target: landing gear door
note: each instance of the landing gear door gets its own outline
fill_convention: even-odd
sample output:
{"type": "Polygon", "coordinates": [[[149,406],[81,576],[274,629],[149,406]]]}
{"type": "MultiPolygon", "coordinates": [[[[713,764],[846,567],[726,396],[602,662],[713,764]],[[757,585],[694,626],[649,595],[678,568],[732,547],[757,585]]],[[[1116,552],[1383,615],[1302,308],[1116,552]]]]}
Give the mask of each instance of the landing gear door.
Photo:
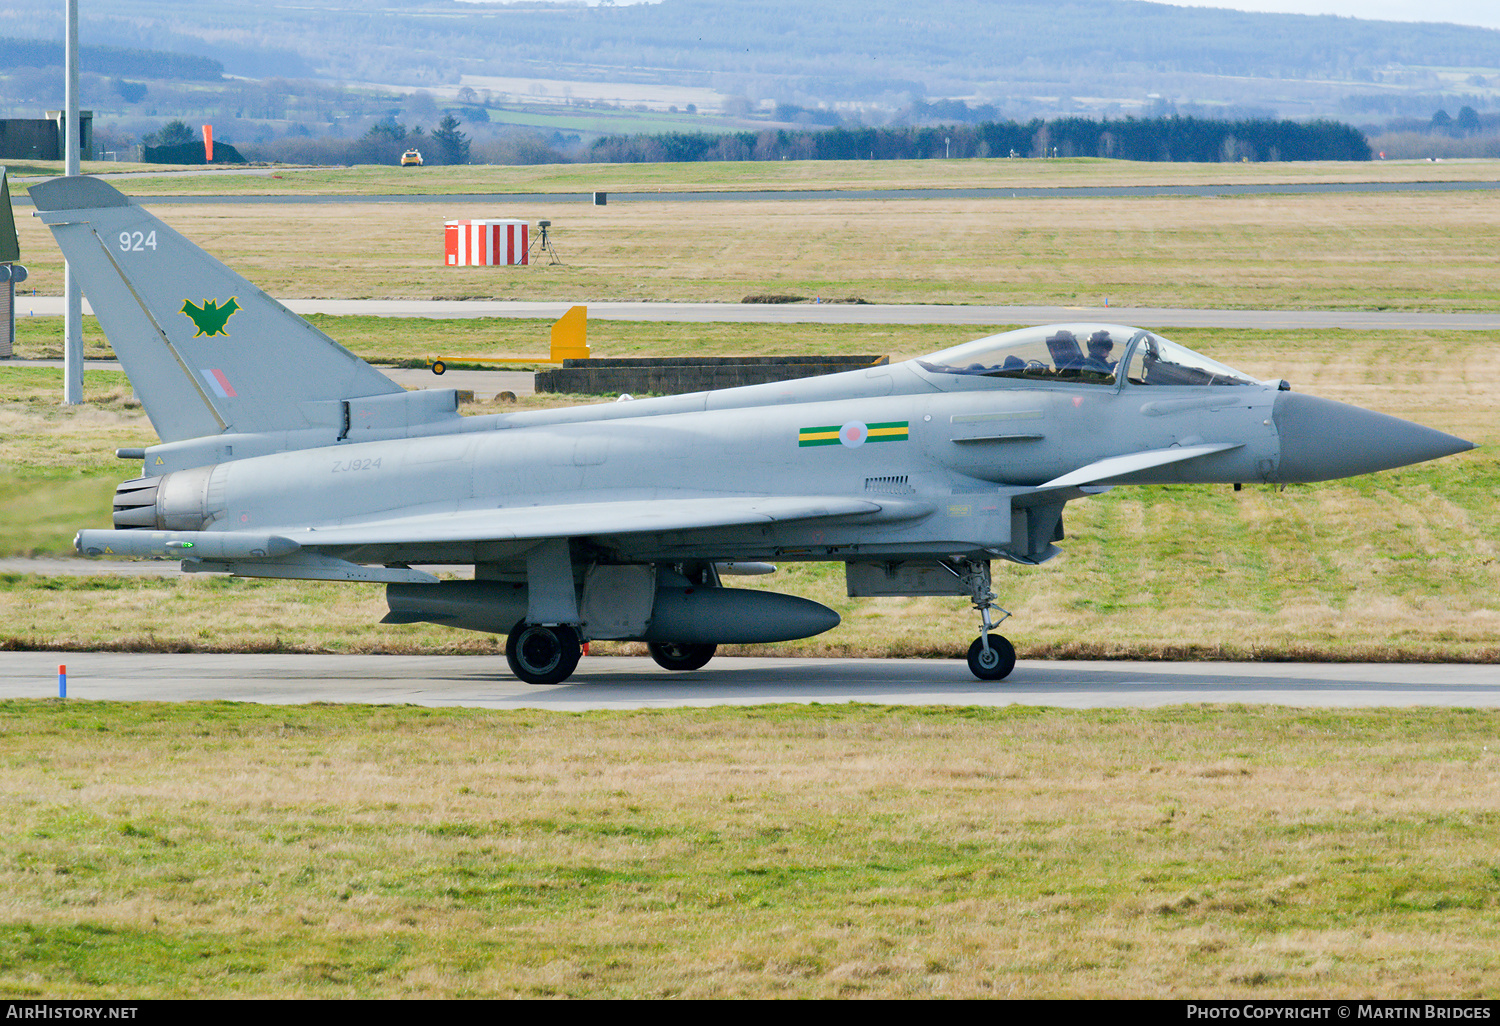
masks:
{"type": "Polygon", "coordinates": [[[969,590],[954,572],[935,561],[919,561],[846,564],[846,580],[847,594],[852,597],[900,596],[918,595],[927,596],[969,595],[969,590]]]}
{"type": "Polygon", "coordinates": [[[1002,553],[1006,558],[1024,564],[1033,565],[1048,561],[1062,551],[1053,543],[1063,539],[1062,515],[1065,503],[1052,503],[1027,506],[1017,506],[1012,509],[1011,543],[1002,553]]]}

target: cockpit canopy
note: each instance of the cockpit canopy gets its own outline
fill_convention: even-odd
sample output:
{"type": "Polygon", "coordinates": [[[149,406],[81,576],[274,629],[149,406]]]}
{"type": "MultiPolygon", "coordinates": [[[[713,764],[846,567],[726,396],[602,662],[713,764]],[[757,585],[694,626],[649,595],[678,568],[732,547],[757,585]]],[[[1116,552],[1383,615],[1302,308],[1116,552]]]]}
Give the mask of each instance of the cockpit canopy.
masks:
{"type": "Polygon", "coordinates": [[[1059,383],[1105,386],[1116,386],[1122,374],[1130,385],[1225,386],[1257,384],[1256,380],[1151,332],[1122,325],[1079,323],[1024,328],[977,340],[917,359],[917,364],[930,373],[1025,381],[1031,383],[1059,383]]]}

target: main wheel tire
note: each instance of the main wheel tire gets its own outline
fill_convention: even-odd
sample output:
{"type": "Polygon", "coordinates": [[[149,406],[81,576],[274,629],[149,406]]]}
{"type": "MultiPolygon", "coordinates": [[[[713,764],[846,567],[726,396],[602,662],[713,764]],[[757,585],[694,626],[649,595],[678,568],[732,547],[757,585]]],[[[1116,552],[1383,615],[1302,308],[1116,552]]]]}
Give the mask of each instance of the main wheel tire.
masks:
{"type": "Polygon", "coordinates": [[[975,676],[984,680],[1001,680],[1008,676],[1014,668],[1016,656],[1013,646],[1005,637],[991,633],[988,637],[989,647],[985,648],[983,638],[977,639],[971,644],[967,655],[968,665],[975,676]]]}
{"type": "Polygon", "coordinates": [[[581,644],[576,629],[566,625],[548,626],[519,622],[507,637],[506,655],[511,671],[524,682],[535,685],[552,685],[567,679],[575,670],[581,657],[581,644]]]}
{"type": "Polygon", "coordinates": [[[708,663],[715,655],[717,646],[712,644],[663,643],[651,642],[647,645],[651,656],[664,669],[675,671],[689,671],[699,669],[708,663]]]}

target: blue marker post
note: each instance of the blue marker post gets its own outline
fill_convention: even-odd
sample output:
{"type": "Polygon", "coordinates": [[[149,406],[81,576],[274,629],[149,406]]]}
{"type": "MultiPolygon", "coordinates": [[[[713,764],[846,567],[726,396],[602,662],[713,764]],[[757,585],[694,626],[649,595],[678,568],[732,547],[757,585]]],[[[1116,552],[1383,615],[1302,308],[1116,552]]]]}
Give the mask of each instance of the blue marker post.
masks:
{"type": "Polygon", "coordinates": [[[58,665],[58,678],[59,698],[64,700],[67,696],[67,681],[66,668],[65,664],[58,665]]]}

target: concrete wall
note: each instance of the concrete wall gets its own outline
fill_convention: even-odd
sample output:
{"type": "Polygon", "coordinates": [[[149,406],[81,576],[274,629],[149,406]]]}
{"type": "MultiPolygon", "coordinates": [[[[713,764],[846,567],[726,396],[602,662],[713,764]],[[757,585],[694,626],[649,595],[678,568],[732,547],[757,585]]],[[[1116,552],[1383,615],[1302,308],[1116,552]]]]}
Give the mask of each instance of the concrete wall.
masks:
{"type": "MultiPolygon", "coordinates": [[[[0,119],[0,159],[65,160],[65,132],[62,112],[49,112],[46,119],[0,119]]],[[[92,111],[80,111],[80,160],[93,160],[92,111]]]]}
{"type": "Polygon", "coordinates": [[[654,358],[566,360],[561,368],[538,372],[535,377],[536,392],[587,394],[677,394],[794,379],[846,371],[888,363],[887,356],[856,355],[852,356],[738,357],[659,359],[654,358]]]}
{"type": "Polygon", "coordinates": [[[58,123],[48,119],[0,119],[0,159],[62,160],[63,156],[58,123]]]}

